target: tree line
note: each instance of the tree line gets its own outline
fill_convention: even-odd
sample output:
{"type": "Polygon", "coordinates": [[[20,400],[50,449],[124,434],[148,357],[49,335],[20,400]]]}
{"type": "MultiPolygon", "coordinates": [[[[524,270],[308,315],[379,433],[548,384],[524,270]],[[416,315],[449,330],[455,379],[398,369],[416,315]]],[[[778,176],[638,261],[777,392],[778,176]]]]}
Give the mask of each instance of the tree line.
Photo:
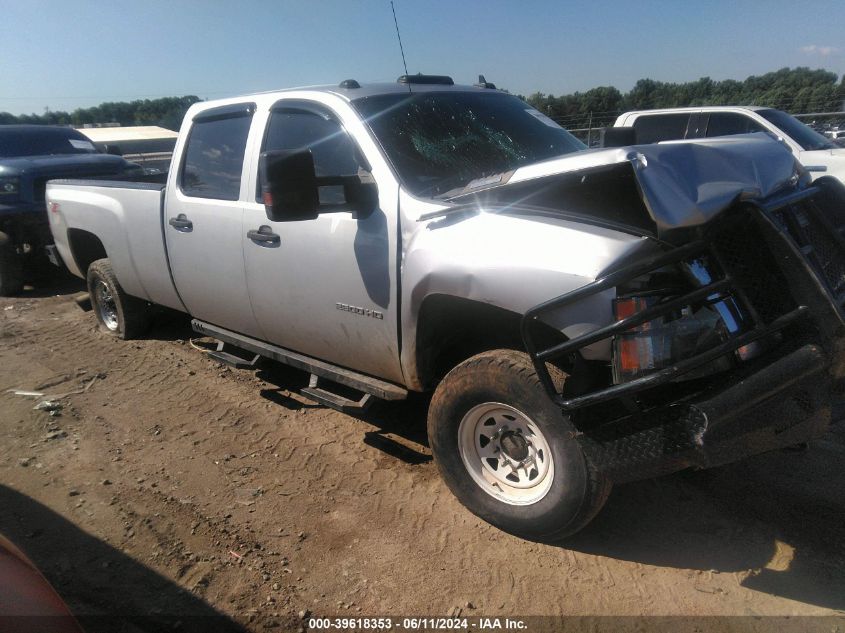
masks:
{"type": "Polygon", "coordinates": [[[192,104],[202,100],[193,94],[188,96],[138,100],[127,102],[106,102],[94,107],[77,109],[70,113],[62,111],[47,111],[43,114],[13,115],[7,112],[0,112],[0,124],[12,124],[16,123],[66,125],[81,127],[87,124],[116,122],[122,126],[154,125],[176,131],[180,126],[185,113],[192,104]]]}
{"type": "Polygon", "coordinates": [[[536,92],[525,98],[527,102],[568,128],[596,127],[611,124],[620,113],[631,110],[708,105],[756,105],[776,108],[794,114],[841,111],[845,109],[845,74],[839,82],[836,73],[804,67],[786,68],[759,76],[751,76],[742,81],[730,80],[715,81],[708,77],[686,83],[673,83],[641,78],[630,91],[623,93],[614,87],[598,87],[587,91],[558,96],[536,92]]]}
{"type": "MultiPolygon", "coordinates": [[[[705,105],[755,105],[773,107],[791,113],[831,112],[845,110],[845,74],[839,82],[835,72],[799,67],[785,68],[759,76],[751,76],[742,81],[728,80],[715,81],[708,77],[685,83],[674,83],[643,79],[638,80],[632,89],[624,94],[613,86],[602,86],[586,91],[558,96],[536,92],[522,99],[568,128],[598,127],[611,124],[620,113],[629,110],[705,105]]],[[[194,95],[127,102],[107,102],[94,107],[77,109],[70,113],[62,111],[47,111],[43,114],[15,115],[0,111],[0,124],[20,123],[61,124],[80,127],[85,124],[118,122],[121,126],[156,125],[177,131],[188,107],[202,99],[194,95]]]]}

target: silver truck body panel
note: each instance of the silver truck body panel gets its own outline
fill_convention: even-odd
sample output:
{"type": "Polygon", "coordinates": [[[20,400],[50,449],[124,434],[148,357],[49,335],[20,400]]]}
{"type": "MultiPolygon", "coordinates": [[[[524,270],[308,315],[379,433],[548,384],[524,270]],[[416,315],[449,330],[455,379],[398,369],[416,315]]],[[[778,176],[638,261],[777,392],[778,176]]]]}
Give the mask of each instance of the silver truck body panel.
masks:
{"type": "Polygon", "coordinates": [[[84,229],[97,236],[105,247],[115,272],[127,293],[160,305],[179,310],[185,310],[171,279],[167,254],[164,247],[161,222],[162,202],[162,191],[158,189],[119,188],[118,183],[110,183],[106,186],[98,186],[94,183],[80,184],[76,181],[50,181],[48,201],[60,203],[60,212],[48,212],[52,232],[58,251],[71,272],[77,276],[84,277],[73,258],[68,241],[68,228],[84,229]]]}
{"type": "MultiPolygon", "coordinates": [[[[436,295],[458,297],[496,306],[520,314],[537,304],[587,284],[614,262],[635,252],[657,247],[653,240],[608,229],[559,219],[507,215],[482,212],[455,220],[449,218],[433,219],[419,224],[405,247],[402,272],[403,286],[402,330],[403,334],[403,366],[408,384],[413,388],[421,389],[422,383],[416,369],[416,334],[420,309],[427,298],[436,295]]],[[[553,313],[547,323],[571,338],[609,323],[613,319],[611,304],[615,291],[598,294],[571,308],[553,313]]],[[[404,212],[411,216],[430,211],[428,205],[403,193],[400,202],[404,212]]],[[[585,358],[608,360],[610,356],[610,342],[604,341],[583,350],[585,358]]]]}
{"type": "Polygon", "coordinates": [[[243,249],[244,233],[242,229],[243,207],[237,202],[190,198],[175,190],[168,198],[164,229],[174,282],[189,313],[206,321],[253,336],[260,336],[260,331],[252,311],[245,276],[243,249]],[[194,225],[190,231],[177,229],[167,224],[167,220],[176,217],[183,213],[194,225]]]}

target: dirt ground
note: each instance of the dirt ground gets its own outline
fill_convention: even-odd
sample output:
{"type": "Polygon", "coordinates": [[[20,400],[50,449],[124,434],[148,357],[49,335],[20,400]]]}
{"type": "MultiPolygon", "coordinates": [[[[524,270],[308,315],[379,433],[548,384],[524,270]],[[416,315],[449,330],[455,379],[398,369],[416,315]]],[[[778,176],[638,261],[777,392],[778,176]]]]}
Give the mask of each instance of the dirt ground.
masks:
{"type": "Polygon", "coordinates": [[[597,521],[563,547],[540,545],[511,537],[478,520],[459,505],[439,479],[424,438],[425,398],[376,406],[358,418],[315,405],[296,393],[306,375],[272,365],[258,371],[227,369],[194,347],[187,318],[163,314],[146,340],[122,342],[98,333],[92,313],[85,313],[72,301],[82,284],[68,280],[28,289],[22,297],[0,301],[0,531],[24,548],[77,614],[126,614],[166,618],[222,614],[250,630],[298,627],[302,615],[374,616],[379,615],[820,615],[845,613],[845,432],[840,425],[804,452],[777,452],[719,469],[618,486],[597,521]],[[11,388],[65,394],[59,415],[32,408],[43,399],[14,395],[11,388]]]}

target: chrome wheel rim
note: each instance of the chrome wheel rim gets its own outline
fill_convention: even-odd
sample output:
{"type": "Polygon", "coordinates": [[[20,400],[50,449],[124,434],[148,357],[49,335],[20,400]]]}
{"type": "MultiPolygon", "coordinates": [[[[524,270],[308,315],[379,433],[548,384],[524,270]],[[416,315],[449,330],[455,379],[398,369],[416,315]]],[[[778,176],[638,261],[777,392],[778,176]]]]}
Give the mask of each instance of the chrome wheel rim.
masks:
{"type": "Polygon", "coordinates": [[[490,402],[478,405],[469,410],[460,422],[458,433],[459,452],[465,467],[476,484],[488,494],[509,505],[530,505],[543,499],[550,489],[554,476],[554,463],[548,442],[538,427],[527,415],[506,404],[490,402]]]}
{"type": "Polygon", "coordinates": [[[102,322],[110,330],[115,332],[118,328],[118,316],[116,303],[111,291],[106,283],[99,279],[94,287],[95,301],[98,313],[102,322]]]}

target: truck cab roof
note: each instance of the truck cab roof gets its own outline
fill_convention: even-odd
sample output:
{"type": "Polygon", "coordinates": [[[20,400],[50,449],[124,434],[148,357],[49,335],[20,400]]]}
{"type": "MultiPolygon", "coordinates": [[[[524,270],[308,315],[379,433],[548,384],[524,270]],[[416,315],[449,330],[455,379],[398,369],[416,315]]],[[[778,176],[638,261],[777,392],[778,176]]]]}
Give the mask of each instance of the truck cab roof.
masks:
{"type": "MultiPolygon", "coordinates": [[[[360,98],[392,94],[430,92],[488,92],[494,89],[471,85],[450,84],[442,83],[415,83],[385,82],[359,83],[354,80],[347,80],[336,84],[324,84],[263,91],[237,97],[240,101],[255,96],[263,96],[277,94],[281,97],[291,92],[321,92],[336,95],[350,101],[360,98]]],[[[202,106],[210,107],[231,102],[231,98],[201,102],[202,106]]]]}

